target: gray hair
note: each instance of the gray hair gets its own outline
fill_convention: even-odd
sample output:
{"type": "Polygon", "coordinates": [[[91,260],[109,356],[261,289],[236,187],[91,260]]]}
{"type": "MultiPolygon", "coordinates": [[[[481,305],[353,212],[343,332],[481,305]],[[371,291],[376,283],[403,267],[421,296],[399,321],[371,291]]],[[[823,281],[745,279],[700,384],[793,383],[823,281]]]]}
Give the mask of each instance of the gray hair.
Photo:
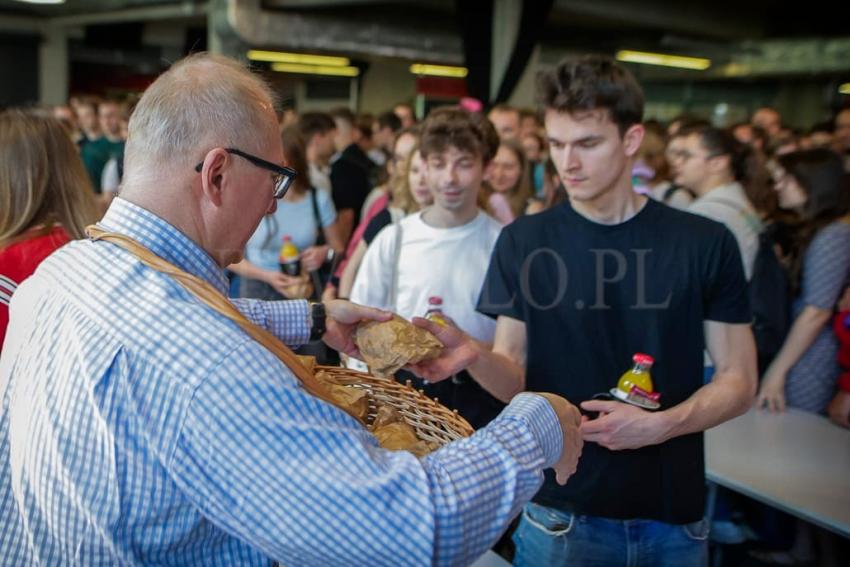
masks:
{"type": "Polygon", "coordinates": [[[129,121],[125,158],[124,186],[134,185],[161,174],[162,170],[180,167],[189,171],[202,159],[205,152],[215,147],[238,147],[250,152],[257,152],[263,144],[265,132],[271,127],[268,112],[274,109],[276,97],[264,80],[236,61],[225,57],[206,53],[199,53],[180,60],[154,81],[143,94],[129,121]]]}

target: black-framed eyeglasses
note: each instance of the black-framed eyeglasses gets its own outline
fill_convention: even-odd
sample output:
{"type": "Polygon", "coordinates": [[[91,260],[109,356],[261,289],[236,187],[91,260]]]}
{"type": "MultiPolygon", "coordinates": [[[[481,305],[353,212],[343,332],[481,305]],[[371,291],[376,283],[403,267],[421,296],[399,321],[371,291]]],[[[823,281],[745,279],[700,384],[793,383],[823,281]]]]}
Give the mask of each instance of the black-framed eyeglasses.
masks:
{"type": "MultiPolygon", "coordinates": [[[[278,165],[248,153],[235,148],[224,148],[226,152],[239,156],[247,160],[256,166],[271,171],[274,184],[273,198],[277,199],[282,199],[298,175],[297,172],[290,168],[278,165]]],[[[195,166],[195,172],[202,172],[203,161],[195,166]]]]}

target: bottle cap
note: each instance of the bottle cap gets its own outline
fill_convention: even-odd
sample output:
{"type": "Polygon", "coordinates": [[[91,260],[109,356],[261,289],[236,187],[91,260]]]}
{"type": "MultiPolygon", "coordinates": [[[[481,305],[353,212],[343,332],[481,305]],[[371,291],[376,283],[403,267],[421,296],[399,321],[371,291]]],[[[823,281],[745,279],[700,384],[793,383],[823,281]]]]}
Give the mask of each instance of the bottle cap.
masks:
{"type": "Polygon", "coordinates": [[[650,366],[654,364],[654,360],[652,356],[646,354],[640,353],[636,353],[633,357],[633,362],[642,366],[650,366]]]}
{"type": "Polygon", "coordinates": [[[442,305],[442,301],[441,297],[435,296],[431,296],[428,300],[429,305],[442,305]]]}

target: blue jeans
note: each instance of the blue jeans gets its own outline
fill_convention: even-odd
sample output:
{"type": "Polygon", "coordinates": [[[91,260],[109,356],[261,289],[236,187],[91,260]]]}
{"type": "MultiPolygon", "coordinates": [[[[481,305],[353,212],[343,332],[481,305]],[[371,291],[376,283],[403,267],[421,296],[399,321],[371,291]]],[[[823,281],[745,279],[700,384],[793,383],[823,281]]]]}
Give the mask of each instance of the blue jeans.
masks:
{"type": "Polygon", "coordinates": [[[582,516],[535,504],[530,502],[523,510],[520,523],[513,537],[516,547],[514,565],[521,567],[568,566],[595,567],[705,567],[708,559],[708,522],[703,520],[690,524],[676,525],[650,520],[615,520],[592,516],[582,516]]]}

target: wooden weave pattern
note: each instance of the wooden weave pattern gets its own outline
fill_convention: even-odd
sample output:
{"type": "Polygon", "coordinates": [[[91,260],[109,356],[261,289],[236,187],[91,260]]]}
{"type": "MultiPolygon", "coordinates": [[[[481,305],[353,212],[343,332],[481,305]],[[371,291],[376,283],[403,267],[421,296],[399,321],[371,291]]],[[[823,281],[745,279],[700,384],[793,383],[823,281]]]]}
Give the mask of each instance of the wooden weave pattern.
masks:
{"type": "Polygon", "coordinates": [[[458,439],[470,436],[474,431],[468,422],[455,411],[450,410],[436,400],[428,397],[413,388],[409,382],[402,384],[390,378],[382,378],[345,368],[324,366],[316,366],[316,372],[322,371],[334,382],[341,385],[366,389],[369,402],[369,410],[366,420],[367,427],[371,425],[380,406],[389,405],[396,409],[408,424],[413,427],[420,439],[442,445],[458,439]]]}

